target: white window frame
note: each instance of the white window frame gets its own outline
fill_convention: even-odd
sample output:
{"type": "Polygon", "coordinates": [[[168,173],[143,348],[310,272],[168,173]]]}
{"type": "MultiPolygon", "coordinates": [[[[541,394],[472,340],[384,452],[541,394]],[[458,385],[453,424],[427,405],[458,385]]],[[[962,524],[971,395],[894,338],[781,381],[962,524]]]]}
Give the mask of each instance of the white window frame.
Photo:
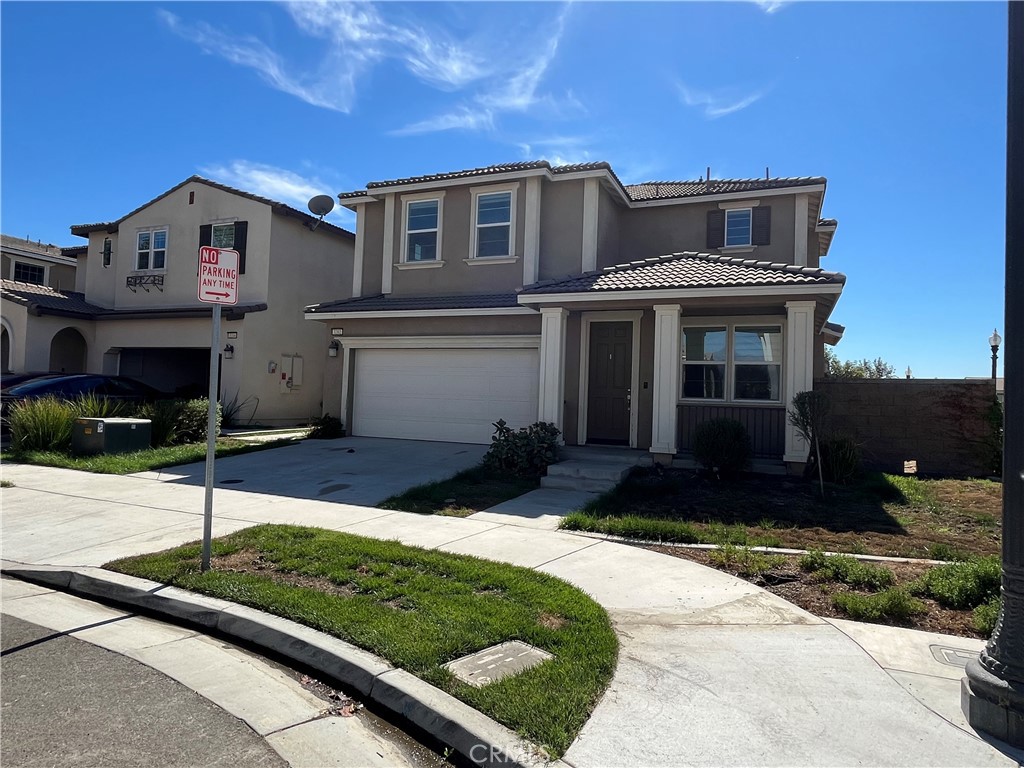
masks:
{"type": "Polygon", "coordinates": [[[444,192],[428,192],[424,193],[402,196],[403,210],[401,226],[401,251],[399,263],[405,265],[443,265],[442,252],[443,215],[444,192]],[[436,229],[408,230],[410,204],[416,202],[427,202],[436,201],[438,206],[437,223],[436,229]],[[409,247],[408,238],[411,233],[436,231],[436,259],[423,261],[409,260],[409,247]]]}
{"type": "Polygon", "coordinates": [[[18,266],[29,267],[43,270],[42,280],[38,283],[27,283],[29,284],[48,285],[49,271],[48,266],[36,264],[25,260],[12,259],[11,268],[11,280],[19,280],[16,276],[18,266]]]}
{"type": "Polygon", "coordinates": [[[154,227],[137,229],[136,233],[136,246],[134,250],[134,258],[133,271],[138,272],[165,272],[167,268],[167,264],[169,247],[169,228],[166,226],[158,226],[154,227]],[[139,255],[142,251],[139,247],[139,237],[144,234],[150,235],[148,252],[147,267],[139,267],[139,255]],[[154,253],[158,250],[164,251],[164,261],[161,267],[153,267],[154,253]],[[154,248],[155,236],[158,232],[163,232],[165,236],[165,241],[164,248],[158,249],[154,248]]]}
{"type": "MultiPolygon", "coordinates": [[[[718,317],[682,317],[680,332],[680,348],[678,352],[679,372],[679,382],[678,401],[685,404],[776,406],[784,407],[787,401],[785,374],[785,363],[788,352],[786,345],[786,318],[778,316],[718,317]],[[725,381],[722,398],[683,398],[684,366],[688,363],[682,359],[682,346],[685,342],[684,334],[687,329],[726,329],[726,340],[725,381]],[[735,358],[735,328],[770,326],[778,328],[782,342],[782,353],[779,361],[747,361],[737,362],[735,358]],[[779,383],[780,397],[775,400],[753,399],[737,399],[735,395],[735,373],[737,365],[776,365],[779,369],[779,383]]],[[[692,364],[706,364],[706,361],[688,361],[692,364]]]]}
{"type": "Polygon", "coordinates": [[[723,248],[730,248],[752,246],[753,224],[753,207],[744,207],[742,208],[734,208],[725,210],[725,218],[723,238],[723,248]],[[743,242],[729,243],[729,216],[738,213],[745,213],[749,221],[747,242],[743,242]]]}
{"type": "Polygon", "coordinates": [[[493,185],[471,188],[472,219],[471,223],[469,259],[464,260],[468,263],[511,263],[518,260],[516,249],[516,223],[518,182],[501,185],[493,185]],[[478,224],[479,212],[479,201],[481,197],[498,194],[508,194],[510,201],[509,219],[507,223],[483,224],[478,224]],[[479,232],[481,228],[495,227],[496,226],[509,226],[509,239],[507,252],[502,255],[482,257],[478,255],[479,232]]]}

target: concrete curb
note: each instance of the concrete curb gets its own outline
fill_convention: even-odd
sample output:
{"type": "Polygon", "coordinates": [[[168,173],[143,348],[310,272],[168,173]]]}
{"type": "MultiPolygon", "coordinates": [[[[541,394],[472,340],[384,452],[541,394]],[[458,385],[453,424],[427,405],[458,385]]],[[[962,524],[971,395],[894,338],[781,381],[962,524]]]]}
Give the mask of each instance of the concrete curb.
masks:
{"type": "Polygon", "coordinates": [[[235,638],[318,671],[425,731],[476,765],[509,768],[536,768],[541,765],[553,768],[570,768],[563,760],[546,761],[540,748],[454,697],[370,653],[334,637],[289,620],[240,605],[158,583],[93,567],[70,567],[31,565],[2,561],[0,573],[55,590],[131,608],[150,615],[235,638]]]}

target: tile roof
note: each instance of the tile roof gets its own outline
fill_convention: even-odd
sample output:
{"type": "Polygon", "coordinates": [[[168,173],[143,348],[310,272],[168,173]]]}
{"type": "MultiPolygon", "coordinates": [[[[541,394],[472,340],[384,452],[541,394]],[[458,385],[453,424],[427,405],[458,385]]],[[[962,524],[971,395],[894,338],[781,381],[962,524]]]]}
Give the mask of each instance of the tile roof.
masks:
{"type": "Polygon", "coordinates": [[[307,307],[306,311],[313,314],[328,312],[368,312],[410,310],[502,308],[517,306],[517,293],[511,293],[444,296],[403,296],[379,295],[327,302],[307,307]]]}
{"type": "Polygon", "coordinates": [[[78,245],[80,246],[62,247],[60,250],[62,255],[67,257],[74,258],[83,255],[87,255],[88,249],[88,245],[78,245]]]}
{"type": "MultiPolygon", "coordinates": [[[[200,183],[233,194],[268,205],[276,212],[310,222],[319,221],[317,217],[277,201],[225,185],[197,175],[194,175],[114,221],[70,226],[72,234],[86,237],[90,232],[106,230],[112,232],[116,231],[120,223],[189,183],[200,183]]],[[[324,220],[318,227],[354,238],[354,233],[324,220]]]]}
{"type": "MultiPolygon", "coordinates": [[[[145,307],[115,310],[102,307],[86,302],[84,294],[71,291],[61,291],[45,286],[5,279],[0,279],[0,295],[4,300],[27,307],[29,313],[35,315],[50,315],[97,320],[143,318],[200,317],[209,315],[211,311],[205,304],[188,307],[145,307]]],[[[236,319],[248,313],[267,310],[266,304],[224,306],[225,319],[236,319]]]]}
{"type": "Polygon", "coordinates": [[[832,219],[820,218],[817,225],[819,227],[837,227],[838,223],[836,219],[832,219]]]}
{"type": "Polygon", "coordinates": [[[700,179],[693,181],[654,181],[629,185],[622,184],[609,163],[604,161],[559,165],[552,165],[545,160],[506,163],[450,172],[414,176],[368,183],[365,190],[343,193],[338,195],[339,200],[358,198],[370,194],[375,190],[412,184],[472,178],[489,175],[544,169],[555,175],[592,171],[606,171],[630,201],[638,202],[777,189],[827,183],[824,177],[761,178],[753,179],[700,179]]]}
{"type": "Polygon", "coordinates": [[[67,249],[51,244],[46,244],[36,241],[16,237],[4,234],[0,234],[0,246],[3,250],[12,249],[20,250],[30,254],[37,254],[41,256],[57,257],[69,255],[64,253],[67,249]]]}
{"type": "Polygon", "coordinates": [[[845,275],[820,269],[728,256],[694,252],[682,252],[613,266],[600,270],[569,278],[538,283],[524,288],[522,294],[546,294],[647,290],[723,287],[744,287],[781,285],[845,284],[845,275]]]}
{"type": "Polygon", "coordinates": [[[636,201],[657,200],[777,189],[827,183],[824,177],[790,177],[784,178],[741,179],[700,179],[693,181],[651,181],[638,184],[626,185],[625,189],[631,200],[636,201]]]}

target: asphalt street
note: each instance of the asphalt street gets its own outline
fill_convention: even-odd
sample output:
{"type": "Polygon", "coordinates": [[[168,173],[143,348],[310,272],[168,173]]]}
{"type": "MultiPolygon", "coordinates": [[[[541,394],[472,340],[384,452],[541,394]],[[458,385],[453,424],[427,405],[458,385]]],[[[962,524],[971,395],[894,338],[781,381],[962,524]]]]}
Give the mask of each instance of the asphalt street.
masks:
{"type": "Polygon", "coordinates": [[[0,617],[2,652],[0,659],[0,694],[3,728],[3,765],[7,768],[26,766],[182,766],[258,766],[268,768],[287,765],[265,740],[244,724],[192,690],[139,662],[43,627],[6,615],[0,617]]]}

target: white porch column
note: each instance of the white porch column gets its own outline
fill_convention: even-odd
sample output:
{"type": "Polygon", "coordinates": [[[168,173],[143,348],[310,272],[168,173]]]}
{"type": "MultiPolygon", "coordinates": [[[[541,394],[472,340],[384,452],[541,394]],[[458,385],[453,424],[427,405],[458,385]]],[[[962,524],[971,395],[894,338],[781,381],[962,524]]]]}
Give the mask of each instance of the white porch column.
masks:
{"type": "Polygon", "coordinates": [[[655,305],[654,365],[653,388],[653,416],[651,454],[675,455],[677,447],[677,420],[680,362],[680,305],[655,305]]]}
{"type": "MultiPolygon", "coordinates": [[[[813,350],[815,301],[790,301],[785,304],[787,311],[785,358],[786,360],[783,390],[787,411],[791,406],[793,397],[800,392],[813,390],[813,350]]],[[[785,436],[785,447],[784,462],[806,462],[809,446],[799,435],[795,427],[789,424],[787,416],[785,436]]]]}
{"type": "Polygon", "coordinates": [[[563,430],[565,348],[568,310],[561,308],[541,308],[542,319],[540,352],[538,406],[538,420],[555,424],[559,430],[563,430]]]}

